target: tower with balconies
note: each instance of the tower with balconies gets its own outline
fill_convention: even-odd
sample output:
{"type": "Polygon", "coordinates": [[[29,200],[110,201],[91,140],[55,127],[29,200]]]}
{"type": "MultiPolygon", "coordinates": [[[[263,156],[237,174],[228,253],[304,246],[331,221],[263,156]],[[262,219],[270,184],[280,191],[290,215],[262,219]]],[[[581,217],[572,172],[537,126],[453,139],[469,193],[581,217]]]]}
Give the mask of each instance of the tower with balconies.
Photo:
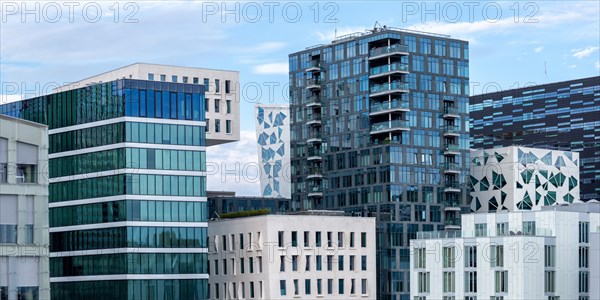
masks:
{"type": "Polygon", "coordinates": [[[468,43],[442,35],[383,27],[361,33],[339,37],[330,44],[313,46],[290,55],[290,121],[292,210],[335,209],[356,215],[377,217],[377,247],[378,299],[409,299],[408,273],[409,241],[419,231],[460,229],[460,213],[468,210],[469,136],[468,131],[468,43]]]}

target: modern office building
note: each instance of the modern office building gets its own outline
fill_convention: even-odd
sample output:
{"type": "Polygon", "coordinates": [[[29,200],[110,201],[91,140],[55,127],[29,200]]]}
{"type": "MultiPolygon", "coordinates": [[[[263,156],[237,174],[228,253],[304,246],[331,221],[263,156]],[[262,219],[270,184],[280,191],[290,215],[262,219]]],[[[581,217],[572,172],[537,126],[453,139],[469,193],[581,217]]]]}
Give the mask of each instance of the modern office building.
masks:
{"type": "Polygon", "coordinates": [[[260,104],[255,107],[256,132],[257,136],[258,156],[260,171],[261,194],[265,197],[276,197],[291,198],[290,157],[290,135],[289,106],[285,105],[266,105],[260,104]]]}
{"type": "Polygon", "coordinates": [[[210,299],[376,299],[375,240],[375,222],[374,218],[344,216],[343,212],[321,211],[307,211],[300,214],[284,215],[265,215],[232,219],[224,219],[209,222],[209,231],[210,299]]]}
{"type": "Polygon", "coordinates": [[[204,86],[200,84],[166,82],[130,79],[118,79],[12,103],[0,106],[0,113],[49,125],[49,190],[51,295],[53,299],[206,299],[208,284],[207,255],[207,223],[204,86]]]}
{"type": "Polygon", "coordinates": [[[55,92],[84,87],[91,84],[106,82],[124,78],[153,81],[203,85],[205,89],[206,140],[206,147],[240,140],[240,105],[239,72],[235,71],[188,67],[143,63],[135,63],[120,68],[74,82],[56,89],[55,92]]]}
{"type": "Polygon", "coordinates": [[[461,210],[469,211],[467,202],[469,159],[468,106],[468,42],[442,35],[384,27],[336,38],[331,44],[313,46],[289,55],[291,111],[291,146],[292,210],[325,209],[343,210],[349,213],[376,216],[378,224],[378,299],[409,299],[409,239],[416,237],[416,232],[441,229],[458,230],[461,210]]]}
{"type": "Polygon", "coordinates": [[[221,192],[207,191],[208,204],[209,218],[217,218],[222,215],[225,214],[237,212],[267,209],[273,214],[280,214],[289,212],[290,208],[290,198],[272,197],[250,196],[236,196],[234,192],[221,192]]]}
{"type": "Polygon", "coordinates": [[[527,211],[467,214],[462,216],[462,230],[453,234],[446,232],[421,232],[416,239],[411,241],[411,298],[420,300],[431,299],[579,299],[583,300],[600,299],[597,281],[591,281],[600,271],[597,254],[600,248],[597,238],[600,231],[600,203],[594,200],[586,203],[571,204],[564,206],[546,206],[537,211],[527,211]]]}
{"type": "Polygon", "coordinates": [[[516,145],[539,148],[580,152],[580,173],[581,183],[580,196],[583,201],[600,198],[600,132],[600,76],[527,87],[479,95],[470,97],[470,118],[471,148],[484,149],[516,145]]]}
{"type": "Polygon", "coordinates": [[[539,210],[542,206],[559,205],[579,202],[579,153],[575,152],[530,148],[518,146],[505,147],[481,150],[472,150],[471,155],[471,172],[470,179],[472,187],[471,193],[471,212],[492,212],[506,210],[510,211],[523,210],[539,210]]]}
{"type": "Polygon", "coordinates": [[[48,156],[48,130],[47,126],[24,120],[5,116],[0,114],[0,299],[5,300],[50,300],[49,245],[48,218],[48,180],[47,176],[48,156]]]}

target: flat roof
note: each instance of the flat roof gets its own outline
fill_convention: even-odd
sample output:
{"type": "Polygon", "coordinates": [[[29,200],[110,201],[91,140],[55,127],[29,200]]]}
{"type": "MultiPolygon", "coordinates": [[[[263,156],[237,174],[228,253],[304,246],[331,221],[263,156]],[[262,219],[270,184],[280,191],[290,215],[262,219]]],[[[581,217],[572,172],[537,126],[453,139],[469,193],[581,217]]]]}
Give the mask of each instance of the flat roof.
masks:
{"type": "Polygon", "coordinates": [[[49,127],[48,126],[43,124],[27,120],[10,116],[8,115],[0,114],[0,119],[7,120],[5,121],[10,121],[20,123],[27,125],[36,127],[40,128],[44,128],[46,129],[49,127]]]}

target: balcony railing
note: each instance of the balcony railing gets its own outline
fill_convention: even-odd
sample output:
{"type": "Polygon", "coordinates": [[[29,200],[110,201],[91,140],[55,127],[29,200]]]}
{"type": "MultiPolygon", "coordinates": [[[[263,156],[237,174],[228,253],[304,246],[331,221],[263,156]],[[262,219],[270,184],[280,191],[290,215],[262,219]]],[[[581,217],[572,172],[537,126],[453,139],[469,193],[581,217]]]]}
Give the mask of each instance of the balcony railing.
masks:
{"type": "Polygon", "coordinates": [[[409,121],[405,120],[393,120],[391,121],[386,121],[372,124],[371,127],[371,131],[379,131],[397,128],[408,128],[409,121]]]}
{"type": "Polygon", "coordinates": [[[315,185],[313,186],[309,186],[309,193],[316,193],[323,192],[323,187],[320,185],[315,185]]]}
{"type": "Polygon", "coordinates": [[[444,107],[444,114],[448,114],[457,115],[459,114],[458,109],[459,108],[453,107],[444,107]]]}
{"type": "Polygon", "coordinates": [[[445,225],[461,226],[461,219],[456,217],[454,218],[449,218],[445,220],[445,225]]]}
{"type": "Polygon", "coordinates": [[[310,86],[320,85],[322,81],[320,78],[308,78],[307,81],[307,87],[310,86]]]}
{"type": "Polygon", "coordinates": [[[311,121],[321,121],[321,115],[319,114],[311,114],[313,115],[308,115],[306,119],[306,121],[310,122],[311,121]]]}
{"type": "Polygon", "coordinates": [[[460,189],[460,183],[457,181],[446,181],[444,184],[444,186],[445,188],[460,189]]]}
{"type": "Polygon", "coordinates": [[[460,151],[460,149],[458,144],[445,144],[444,149],[445,151],[456,152],[460,151]]]}
{"type": "Polygon", "coordinates": [[[318,60],[312,60],[308,62],[307,69],[318,68],[320,68],[319,69],[323,67],[322,65],[322,61],[318,60]]]}
{"type": "Polygon", "coordinates": [[[370,88],[370,92],[371,94],[388,91],[397,90],[409,90],[409,86],[408,83],[404,82],[396,81],[394,81],[390,83],[386,83],[375,85],[370,88]]]}
{"type": "Polygon", "coordinates": [[[311,175],[315,175],[317,176],[322,175],[321,169],[319,168],[311,168],[309,171],[308,175],[311,176],[311,175]]]}
{"type": "Polygon", "coordinates": [[[409,109],[410,105],[410,102],[406,100],[394,99],[390,101],[380,102],[381,103],[373,102],[370,106],[370,112],[372,113],[389,110],[396,109],[409,109]]]}
{"type": "Polygon", "coordinates": [[[314,95],[316,96],[311,96],[307,97],[307,99],[306,104],[308,105],[317,104],[321,104],[321,100],[320,96],[318,96],[314,95]]]}
{"type": "Polygon", "coordinates": [[[458,200],[443,200],[442,203],[443,206],[446,207],[451,207],[460,208],[460,205],[458,200]]]}
{"type": "Polygon", "coordinates": [[[308,140],[309,139],[322,139],[322,136],[321,132],[309,132],[308,140]]]}
{"type": "Polygon", "coordinates": [[[376,48],[369,51],[369,56],[374,57],[385,54],[399,52],[408,53],[408,46],[400,44],[393,44],[393,45],[376,48]]]}
{"type": "Polygon", "coordinates": [[[443,127],[444,133],[454,134],[458,134],[459,132],[459,127],[454,125],[447,125],[443,127]]]}
{"type": "Polygon", "coordinates": [[[384,65],[376,67],[370,69],[370,75],[376,75],[395,71],[399,71],[408,72],[408,64],[400,63],[396,62],[398,63],[393,63],[388,65],[384,65]]]}
{"type": "Polygon", "coordinates": [[[453,238],[460,238],[461,236],[461,231],[430,231],[428,232],[417,232],[417,237],[416,239],[434,239],[453,238]]]}
{"type": "Polygon", "coordinates": [[[447,163],[443,163],[439,166],[445,171],[458,171],[460,170],[460,166],[456,163],[446,162],[447,163]]]}

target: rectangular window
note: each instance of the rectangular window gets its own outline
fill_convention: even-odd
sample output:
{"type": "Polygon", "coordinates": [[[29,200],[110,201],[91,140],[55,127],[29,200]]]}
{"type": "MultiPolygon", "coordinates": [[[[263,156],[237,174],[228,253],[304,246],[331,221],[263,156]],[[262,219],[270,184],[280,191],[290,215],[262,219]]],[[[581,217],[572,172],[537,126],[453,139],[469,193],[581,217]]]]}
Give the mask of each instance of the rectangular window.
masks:
{"type": "Polygon", "coordinates": [[[343,271],[344,269],[344,257],[343,255],[339,255],[338,258],[338,269],[339,271],[343,271]]]}
{"type": "Polygon", "coordinates": [[[309,242],[310,232],[308,231],[304,231],[303,239],[303,243],[304,247],[310,247],[310,240],[309,242]]]}
{"type": "Polygon", "coordinates": [[[214,112],[218,113],[220,112],[219,107],[220,109],[220,99],[214,99],[214,112]]]}
{"type": "Polygon", "coordinates": [[[579,268],[588,268],[589,266],[589,248],[587,247],[579,247],[579,268]]]}
{"type": "Polygon", "coordinates": [[[354,255],[350,255],[349,258],[349,270],[354,271],[355,267],[355,257],[354,255]]]}
{"type": "Polygon", "coordinates": [[[523,227],[523,235],[528,235],[533,236],[536,234],[535,221],[523,221],[522,225],[523,227]]]}
{"type": "Polygon", "coordinates": [[[231,89],[230,84],[231,86],[231,81],[229,80],[225,80],[225,93],[228,94],[230,93],[231,89]]]}
{"type": "Polygon", "coordinates": [[[244,258],[240,258],[239,264],[240,268],[240,274],[244,274],[245,272],[245,263],[244,258]]]}
{"type": "Polygon", "coordinates": [[[278,234],[278,246],[279,248],[283,248],[284,246],[284,231],[279,231],[278,234]]]}
{"type": "Polygon", "coordinates": [[[219,79],[215,79],[215,93],[220,93],[220,81],[219,79]]]}
{"type": "Polygon", "coordinates": [[[545,292],[547,293],[551,293],[555,292],[555,271],[545,271],[545,292]]]}
{"type": "Polygon", "coordinates": [[[228,260],[224,259],[222,261],[223,269],[222,267],[223,273],[223,275],[227,275],[227,261],[228,260]]]}
{"type": "Polygon", "coordinates": [[[160,76],[160,80],[161,82],[165,82],[166,80],[166,75],[162,74],[160,76]]]}
{"type": "Polygon", "coordinates": [[[183,83],[188,83],[188,77],[187,76],[183,76],[182,79],[183,83]]]}
{"type": "Polygon", "coordinates": [[[292,231],[291,234],[291,246],[293,247],[297,247],[298,245],[297,235],[297,231],[292,231]]]}
{"type": "Polygon", "coordinates": [[[215,131],[216,133],[220,132],[220,119],[215,119],[215,131]]]}
{"type": "Polygon", "coordinates": [[[226,113],[229,114],[231,113],[231,100],[226,100],[226,113]]]}
{"type": "Polygon", "coordinates": [[[508,292],[508,271],[496,271],[495,274],[495,292],[498,293],[504,293],[508,292]]]}
{"type": "Polygon", "coordinates": [[[317,247],[321,247],[321,232],[319,231],[318,230],[315,234],[315,246],[317,247]]]}
{"type": "Polygon", "coordinates": [[[244,248],[244,234],[242,233],[239,234],[239,239],[240,249],[243,250],[244,248]]]}
{"type": "Polygon", "coordinates": [[[206,118],[205,121],[206,124],[205,129],[206,132],[210,132],[210,119],[206,118]]]}
{"type": "Polygon", "coordinates": [[[305,258],[305,271],[310,271],[310,265],[311,257],[310,255],[306,255],[305,258]]]}
{"type": "Polygon", "coordinates": [[[579,243],[589,243],[589,222],[579,222],[579,243]]]}
{"type": "Polygon", "coordinates": [[[443,292],[446,293],[454,293],[455,291],[455,272],[443,272],[443,292]]]}
{"type": "Polygon", "coordinates": [[[298,280],[296,279],[293,280],[294,290],[294,295],[299,295],[299,293],[298,280]]]}
{"type": "Polygon", "coordinates": [[[496,226],[496,235],[499,236],[504,236],[508,235],[508,223],[506,222],[502,223],[497,223],[496,226]]]}
{"type": "Polygon", "coordinates": [[[503,267],[503,256],[504,258],[503,251],[503,246],[501,245],[492,245],[490,248],[490,266],[493,267],[503,267]]]}
{"type": "Polygon", "coordinates": [[[476,246],[466,246],[465,249],[465,267],[477,268],[477,250],[476,246]]]}
{"type": "Polygon", "coordinates": [[[199,78],[197,77],[193,77],[193,84],[199,84],[199,78]]]}
{"type": "Polygon", "coordinates": [[[483,237],[487,236],[487,224],[483,223],[485,224],[475,224],[475,236],[478,237],[483,237]]]}
{"type": "Polygon", "coordinates": [[[311,293],[311,279],[305,279],[305,293],[306,295],[310,295],[311,293]]]}
{"type": "Polygon", "coordinates": [[[322,279],[317,279],[317,295],[322,295],[322,279]]]}
{"type": "Polygon", "coordinates": [[[340,248],[344,247],[344,233],[342,232],[338,232],[338,245],[336,245],[340,248]]]}
{"type": "Polygon", "coordinates": [[[361,279],[361,294],[363,295],[367,295],[367,279],[361,279]]]}
{"type": "Polygon", "coordinates": [[[361,269],[362,271],[366,271],[367,269],[367,257],[368,256],[365,255],[361,256],[361,269]]]}
{"type": "Polygon", "coordinates": [[[455,268],[455,260],[456,262],[455,253],[455,247],[444,247],[443,250],[443,267],[446,268],[455,268]]]}
{"type": "Polygon", "coordinates": [[[319,255],[314,256],[316,257],[316,269],[317,271],[321,271],[322,269],[322,257],[323,256],[319,255]]]}
{"type": "Polygon", "coordinates": [[[287,295],[286,290],[286,281],[284,280],[280,280],[280,294],[281,296],[285,296],[287,295]]]}
{"type": "Polygon", "coordinates": [[[328,279],[327,284],[328,282],[327,289],[327,294],[333,294],[333,279],[328,279]]]}
{"type": "Polygon", "coordinates": [[[249,271],[249,273],[254,273],[254,259],[253,257],[249,257],[248,267],[249,271]]]}
{"type": "Polygon", "coordinates": [[[365,232],[361,232],[361,246],[362,248],[366,248],[367,240],[367,233],[365,232]]]}
{"type": "Polygon", "coordinates": [[[258,273],[262,273],[263,271],[262,256],[259,256],[258,259],[258,273]]]}
{"type": "Polygon", "coordinates": [[[218,260],[214,260],[214,275],[219,275],[219,267],[218,260]]]}
{"type": "Polygon", "coordinates": [[[338,279],[338,294],[343,295],[344,293],[344,279],[338,279]]]}
{"type": "Polygon", "coordinates": [[[354,248],[355,246],[355,234],[354,232],[350,232],[350,248],[354,248]]]}
{"type": "Polygon", "coordinates": [[[589,272],[587,271],[580,271],[579,274],[579,292],[582,293],[588,293],[589,291],[589,272]]]}
{"type": "Polygon", "coordinates": [[[465,286],[465,293],[477,293],[477,272],[475,271],[466,271],[465,274],[464,280],[465,286]]]}
{"type": "Polygon", "coordinates": [[[154,74],[150,73],[148,73],[148,80],[150,81],[154,81],[154,74]]]}
{"type": "Polygon", "coordinates": [[[327,232],[327,247],[333,247],[332,234],[332,232],[327,232]]]}
{"type": "Polygon", "coordinates": [[[227,251],[227,237],[226,235],[222,235],[222,249],[223,251],[227,251]]]}
{"type": "Polygon", "coordinates": [[[333,257],[333,255],[327,255],[327,269],[328,271],[332,271],[333,257]]]}
{"type": "Polygon", "coordinates": [[[172,82],[176,83],[177,81],[178,83],[178,77],[176,75],[172,75],[172,82]]]}
{"type": "Polygon", "coordinates": [[[426,249],[424,248],[415,248],[414,255],[414,268],[420,269],[422,268],[426,268],[426,249]]]}
{"type": "Polygon", "coordinates": [[[210,90],[209,78],[203,78],[203,83],[205,90],[205,92],[209,92],[210,90]]]}
{"type": "Polygon", "coordinates": [[[280,256],[280,272],[285,272],[285,256],[280,256]]]}
{"type": "Polygon", "coordinates": [[[545,263],[545,267],[555,267],[555,246],[553,245],[547,245],[544,247],[545,263]]]}
{"type": "Polygon", "coordinates": [[[421,272],[417,273],[417,278],[418,292],[421,293],[429,293],[430,291],[430,280],[429,282],[430,277],[430,273],[428,272],[421,272]]]}

